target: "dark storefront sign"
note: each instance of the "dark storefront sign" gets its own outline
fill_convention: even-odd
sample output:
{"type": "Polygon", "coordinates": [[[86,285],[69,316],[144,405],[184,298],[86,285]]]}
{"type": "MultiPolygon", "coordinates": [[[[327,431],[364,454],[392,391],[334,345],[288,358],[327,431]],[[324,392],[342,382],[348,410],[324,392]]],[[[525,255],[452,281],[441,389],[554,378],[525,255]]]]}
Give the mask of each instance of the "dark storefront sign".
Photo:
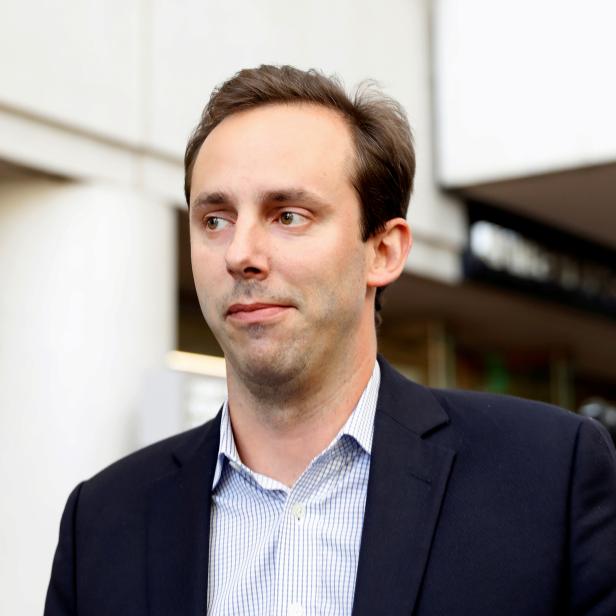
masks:
{"type": "Polygon", "coordinates": [[[469,241],[463,257],[463,270],[466,279],[487,282],[580,308],[597,312],[616,318],[616,252],[568,233],[480,204],[472,203],[469,207],[469,241]]]}

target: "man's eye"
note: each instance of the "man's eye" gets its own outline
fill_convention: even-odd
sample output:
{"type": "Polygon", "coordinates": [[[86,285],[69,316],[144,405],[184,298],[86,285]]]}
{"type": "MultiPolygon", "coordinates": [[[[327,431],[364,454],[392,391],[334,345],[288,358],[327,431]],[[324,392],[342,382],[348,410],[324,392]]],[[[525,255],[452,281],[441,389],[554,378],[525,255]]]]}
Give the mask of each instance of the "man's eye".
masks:
{"type": "Polygon", "coordinates": [[[280,224],[287,226],[291,226],[303,223],[305,221],[305,217],[295,212],[289,211],[285,211],[280,214],[279,218],[280,224]]]}
{"type": "Polygon", "coordinates": [[[219,230],[225,227],[228,223],[228,221],[218,216],[208,216],[205,221],[205,225],[207,229],[212,231],[219,230]]]}

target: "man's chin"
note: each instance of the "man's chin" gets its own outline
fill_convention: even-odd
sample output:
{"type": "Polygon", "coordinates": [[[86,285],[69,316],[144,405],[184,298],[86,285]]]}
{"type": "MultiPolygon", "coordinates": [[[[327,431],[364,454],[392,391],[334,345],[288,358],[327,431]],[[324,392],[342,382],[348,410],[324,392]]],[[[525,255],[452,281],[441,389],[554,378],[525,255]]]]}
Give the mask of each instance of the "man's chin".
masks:
{"type": "Polygon", "coordinates": [[[292,352],[288,345],[268,344],[264,345],[247,345],[235,353],[226,354],[227,359],[231,362],[233,370],[237,372],[240,378],[256,386],[267,387],[278,387],[287,386],[301,374],[306,366],[306,359],[304,355],[292,352]]]}

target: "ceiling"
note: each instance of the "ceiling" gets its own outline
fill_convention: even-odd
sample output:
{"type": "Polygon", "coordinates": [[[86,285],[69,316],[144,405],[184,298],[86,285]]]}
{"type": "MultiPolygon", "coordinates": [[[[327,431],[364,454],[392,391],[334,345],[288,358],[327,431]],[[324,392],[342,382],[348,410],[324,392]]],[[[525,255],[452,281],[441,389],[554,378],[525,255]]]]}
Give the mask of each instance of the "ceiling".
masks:
{"type": "Polygon", "coordinates": [[[530,217],[616,249],[616,163],[607,164],[521,178],[493,182],[460,188],[453,191],[463,197],[473,199],[500,206],[524,216],[530,217]]]}

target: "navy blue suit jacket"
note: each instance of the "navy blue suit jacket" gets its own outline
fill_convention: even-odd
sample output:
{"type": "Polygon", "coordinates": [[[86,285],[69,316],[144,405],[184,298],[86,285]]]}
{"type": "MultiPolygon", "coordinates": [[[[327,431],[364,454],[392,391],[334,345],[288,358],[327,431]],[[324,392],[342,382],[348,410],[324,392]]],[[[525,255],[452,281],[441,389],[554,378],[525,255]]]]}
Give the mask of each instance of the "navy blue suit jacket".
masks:
{"type": "MultiPolygon", "coordinates": [[[[606,431],[594,422],[544,404],[488,394],[432,390],[409,382],[380,359],[382,376],[375,420],[373,449],[353,611],[354,616],[396,615],[437,616],[514,616],[616,616],[616,454],[606,431]]],[[[64,511],[45,609],[46,616],[161,616],[204,615],[206,611],[210,496],[219,440],[220,415],[203,426],[148,447],[120,461],[78,486],[71,495],[64,511]]]]}

